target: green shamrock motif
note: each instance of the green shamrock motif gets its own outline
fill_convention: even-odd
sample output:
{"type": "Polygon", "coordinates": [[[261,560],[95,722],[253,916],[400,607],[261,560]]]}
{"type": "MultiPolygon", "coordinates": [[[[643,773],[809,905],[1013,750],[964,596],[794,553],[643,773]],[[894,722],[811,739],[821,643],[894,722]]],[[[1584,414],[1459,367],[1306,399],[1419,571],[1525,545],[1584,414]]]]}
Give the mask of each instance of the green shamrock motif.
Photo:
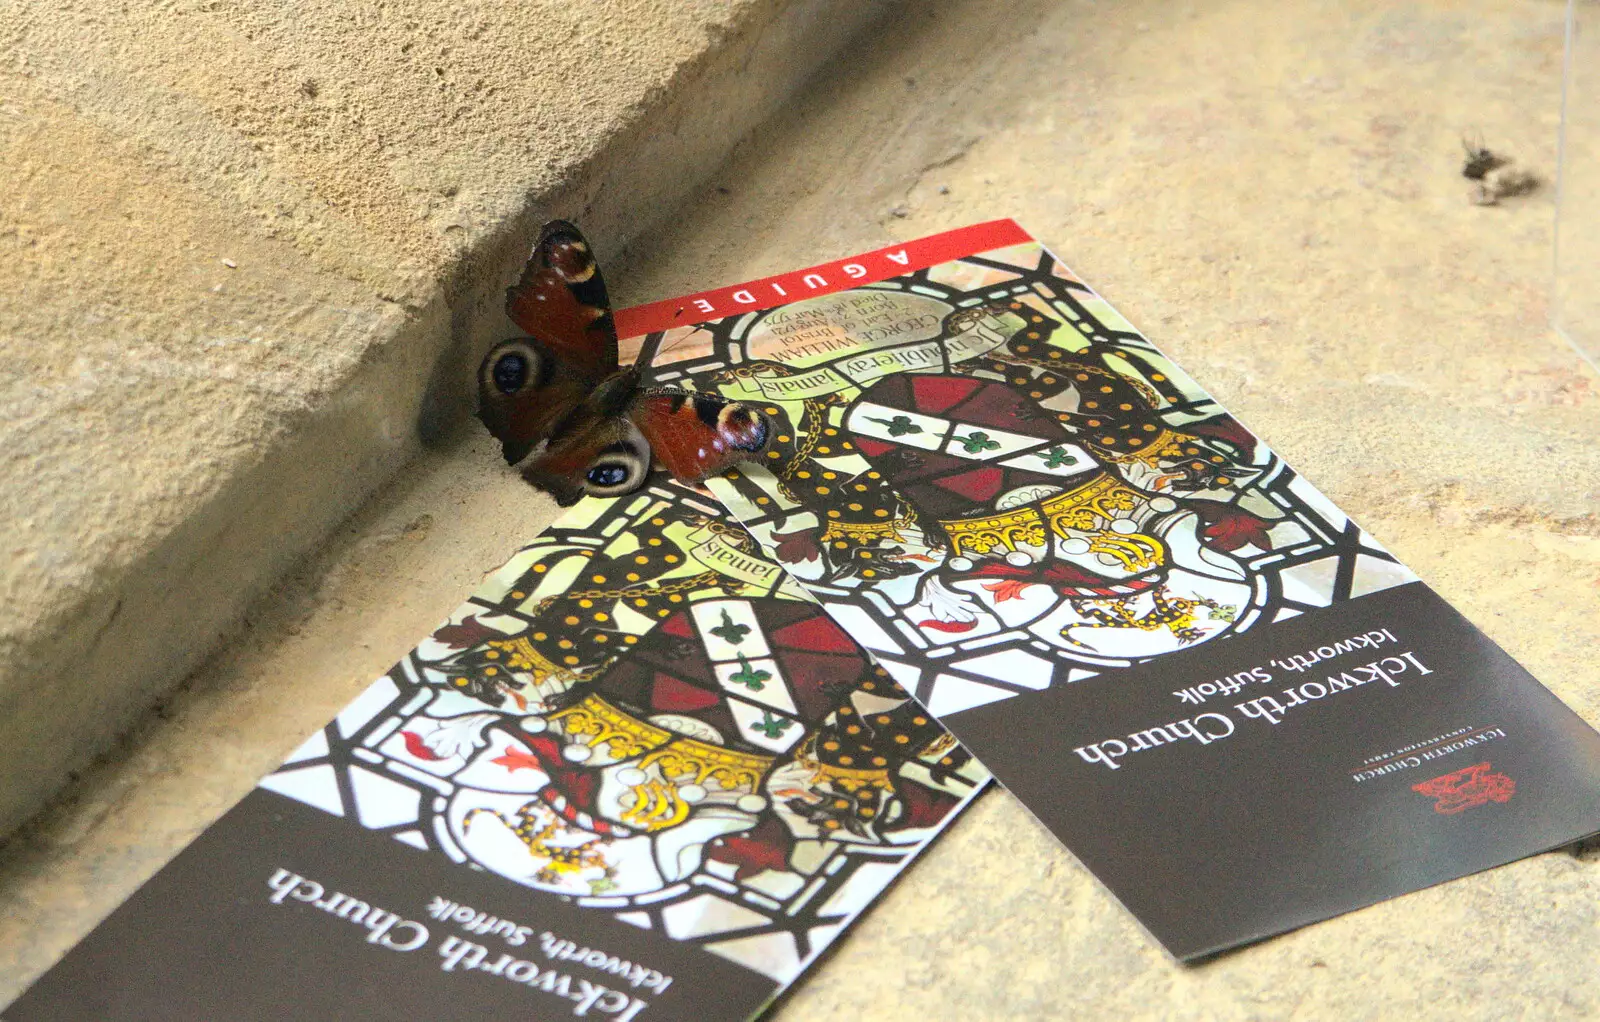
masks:
{"type": "Polygon", "coordinates": [[[763,720],[752,724],[751,730],[759,732],[768,738],[774,740],[778,739],[793,722],[787,719],[775,718],[769,709],[764,714],[763,720]]]}
{"type": "Polygon", "coordinates": [[[1045,468],[1053,469],[1065,465],[1069,466],[1076,463],[1077,458],[1074,453],[1062,447],[1054,447],[1045,452],[1045,468]]]}
{"type": "Polygon", "coordinates": [[[963,444],[966,453],[980,453],[984,451],[1000,449],[1001,444],[997,441],[992,440],[985,432],[976,431],[965,436],[955,438],[963,444]]]}
{"type": "Polygon", "coordinates": [[[736,623],[731,618],[725,606],[721,611],[721,624],[709,630],[710,634],[717,636],[731,645],[738,646],[751,630],[750,626],[736,623]]]}
{"type": "Polygon", "coordinates": [[[737,655],[740,665],[740,670],[729,675],[729,679],[732,683],[743,685],[754,691],[760,691],[771,677],[771,673],[765,670],[752,668],[746,657],[742,653],[737,655]]]}
{"type": "Polygon", "coordinates": [[[865,417],[870,421],[886,425],[890,437],[897,437],[924,432],[922,427],[913,423],[906,414],[896,415],[891,419],[886,419],[874,417],[865,417]]]}

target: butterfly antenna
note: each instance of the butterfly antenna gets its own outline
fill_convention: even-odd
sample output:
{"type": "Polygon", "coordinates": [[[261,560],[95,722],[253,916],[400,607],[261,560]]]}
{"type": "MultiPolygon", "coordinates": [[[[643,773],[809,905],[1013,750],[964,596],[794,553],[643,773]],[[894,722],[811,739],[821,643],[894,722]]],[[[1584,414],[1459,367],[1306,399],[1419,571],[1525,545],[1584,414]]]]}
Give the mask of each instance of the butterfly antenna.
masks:
{"type": "Polygon", "coordinates": [[[650,364],[663,353],[670,351],[677,347],[696,334],[699,330],[691,330],[682,334],[664,347],[660,345],[665,332],[649,335],[641,348],[636,364],[642,367],[650,364]]]}
{"type": "Polygon", "coordinates": [[[657,356],[664,333],[660,331],[646,335],[642,343],[634,364],[638,368],[642,369],[649,366],[657,356]]]}
{"type": "Polygon", "coordinates": [[[661,350],[658,354],[669,351],[682,344],[697,333],[705,328],[699,327],[681,334],[670,344],[661,350]]]}

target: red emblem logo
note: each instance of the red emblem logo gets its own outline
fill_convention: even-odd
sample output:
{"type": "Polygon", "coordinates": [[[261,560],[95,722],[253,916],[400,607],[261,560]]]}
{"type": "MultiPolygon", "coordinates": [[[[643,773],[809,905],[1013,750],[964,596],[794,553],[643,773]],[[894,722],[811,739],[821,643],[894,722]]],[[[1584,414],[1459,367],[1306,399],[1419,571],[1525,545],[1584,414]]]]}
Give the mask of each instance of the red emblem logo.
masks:
{"type": "Polygon", "coordinates": [[[1436,799],[1434,811],[1444,814],[1454,814],[1492,802],[1505,803],[1512,798],[1516,790],[1515,781],[1506,775],[1492,772],[1490,762],[1482,762],[1454,772],[1414,785],[1413,790],[1436,799]]]}

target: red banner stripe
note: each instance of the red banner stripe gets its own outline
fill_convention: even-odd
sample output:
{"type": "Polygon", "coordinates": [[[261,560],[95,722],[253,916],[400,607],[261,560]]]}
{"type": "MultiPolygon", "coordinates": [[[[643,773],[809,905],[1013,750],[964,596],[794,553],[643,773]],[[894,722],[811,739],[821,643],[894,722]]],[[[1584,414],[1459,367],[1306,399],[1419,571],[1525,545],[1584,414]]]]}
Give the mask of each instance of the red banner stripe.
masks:
{"type": "Polygon", "coordinates": [[[614,322],[620,338],[628,338],[682,326],[689,326],[735,314],[765,309],[806,298],[850,289],[977,253],[1032,241],[1031,235],[1011,219],[1002,219],[957,229],[800,270],[617,311],[614,322]]]}

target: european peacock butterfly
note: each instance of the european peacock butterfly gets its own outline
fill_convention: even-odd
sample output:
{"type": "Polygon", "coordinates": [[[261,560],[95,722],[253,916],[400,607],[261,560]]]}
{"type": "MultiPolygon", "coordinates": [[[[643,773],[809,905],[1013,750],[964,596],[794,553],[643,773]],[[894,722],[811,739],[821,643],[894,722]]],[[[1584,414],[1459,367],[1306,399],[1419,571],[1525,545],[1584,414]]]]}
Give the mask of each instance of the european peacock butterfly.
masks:
{"type": "Polygon", "coordinates": [[[528,335],[504,341],[489,351],[479,369],[480,420],[501,443],[508,464],[521,466],[522,477],[568,507],[584,495],[619,496],[641,487],[656,463],[682,482],[695,483],[764,452],[774,430],[764,414],[754,407],[716,395],[643,385],[643,372],[656,352],[648,342],[632,366],[619,367],[617,337],[605,286],[590,246],[574,224],[557,220],[545,224],[518,283],[507,290],[506,313],[528,335]]]}

